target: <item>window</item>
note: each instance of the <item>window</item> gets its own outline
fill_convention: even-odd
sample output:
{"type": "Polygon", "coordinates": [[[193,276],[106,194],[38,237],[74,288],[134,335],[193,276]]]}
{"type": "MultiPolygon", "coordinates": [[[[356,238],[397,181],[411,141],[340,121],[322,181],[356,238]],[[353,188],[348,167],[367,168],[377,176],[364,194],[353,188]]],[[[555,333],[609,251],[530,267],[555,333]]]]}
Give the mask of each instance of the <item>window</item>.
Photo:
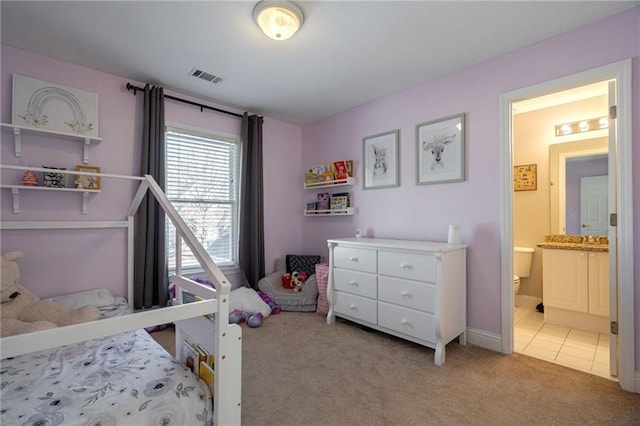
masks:
{"type": "MultiPolygon", "coordinates": [[[[166,140],[167,183],[166,188],[167,196],[205,249],[218,266],[229,268],[237,266],[238,178],[239,141],[234,137],[203,133],[196,131],[167,127],[166,140]]],[[[167,253],[170,269],[174,269],[176,244],[175,228],[168,224],[167,229],[167,253]]],[[[198,267],[198,263],[188,247],[182,242],[182,269],[186,270],[198,267]]]]}

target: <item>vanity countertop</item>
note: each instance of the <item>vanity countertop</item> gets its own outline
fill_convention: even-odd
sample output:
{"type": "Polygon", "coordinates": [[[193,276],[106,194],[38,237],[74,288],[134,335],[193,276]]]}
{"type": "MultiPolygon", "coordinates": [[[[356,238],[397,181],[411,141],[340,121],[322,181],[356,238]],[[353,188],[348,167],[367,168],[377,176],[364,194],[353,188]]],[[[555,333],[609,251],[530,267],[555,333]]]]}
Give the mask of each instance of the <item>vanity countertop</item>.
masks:
{"type": "Polygon", "coordinates": [[[604,252],[608,252],[609,248],[608,244],[586,243],[562,242],[543,242],[536,245],[541,248],[553,249],[576,250],[589,251],[604,252]]]}
{"type": "Polygon", "coordinates": [[[607,252],[609,251],[608,238],[605,236],[587,236],[573,235],[549,234],[545,236],[545,241],[537,244],[538,247],[552,249],[579,250],[588,251],[607,252]]]}

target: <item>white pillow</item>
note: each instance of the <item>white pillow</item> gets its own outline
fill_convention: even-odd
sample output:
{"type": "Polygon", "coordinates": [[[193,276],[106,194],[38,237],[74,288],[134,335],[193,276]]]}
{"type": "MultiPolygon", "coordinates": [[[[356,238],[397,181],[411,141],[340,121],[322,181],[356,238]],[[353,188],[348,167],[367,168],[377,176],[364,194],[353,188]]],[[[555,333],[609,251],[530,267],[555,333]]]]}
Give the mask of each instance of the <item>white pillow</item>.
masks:
{"type": "Polygon", "coordinates": [[[245,287],[241,287],[230,292],[230,302],[229,311],[238,310],[248,313],[261,312],[264,318],[267,318],[271,313],[271,307],[265,302],[262,299],[255,290],[245,287]]]}
{"type": "Polygon", "coordinates": [[[75,309],[84,306],[93,306],[100,308],[110,306],[115,304],[115,299],[111,291],[104,289],[97,289],[99,290],[94,290],[79,292],[51,298],[45,300],[50,300],[56,302],[61,303],[72,309],[75,309]]]}

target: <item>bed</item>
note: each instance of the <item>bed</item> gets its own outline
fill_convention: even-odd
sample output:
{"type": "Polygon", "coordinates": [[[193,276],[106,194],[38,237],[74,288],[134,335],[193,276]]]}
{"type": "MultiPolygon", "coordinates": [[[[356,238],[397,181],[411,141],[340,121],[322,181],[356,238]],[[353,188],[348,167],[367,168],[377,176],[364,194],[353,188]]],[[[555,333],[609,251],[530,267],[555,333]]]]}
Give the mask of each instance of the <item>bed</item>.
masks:
{"type": "MultiPolygon", "coordinates": [[[[3,221],[0,225],[1,230],[127,228],[127,306],[123,309],[123,298],[119,298],[114,309],[101,309],[101,319],[91,322],[2,338],[0,342],[1,376],[0,424],[40,424],[45,425],[68,424],[168,424],[185,425],[194,424],[239,425],[241,421],[241,328],[228,322],[230,283],[197,240],[151,176],[135,177],[100,173],[102,179],[126,179],[136,182],[138,186],[126,216],[113,221],[57,222],[40,221],[34,222],[3,221]],[[177,289],[173,305],[165,308],[132,313],[133,285],[133,240],[136,212],[146,193],[155,198],[175,228],[179,247],[185,242],[214,286],[204,286],[182,275],[179,249],[176,254],[176,273],[171,278],[177,289]],[[215,378],[212,395],[207,384],[192,373],[185,365],[181,348],[186,340],[199,343],[215,357],[215,378]],[[143,329],[171,322],[176,326],[176,357],[169,354],[143,329]],[[193,294],[203,300],[183,304],[182,292],[193,294]]],[[[27,170],[41,170],[19,166],[0,165],[0,169],[27,170]]],[[[81,172],[67,171],[75,176],[81,172]]]]}

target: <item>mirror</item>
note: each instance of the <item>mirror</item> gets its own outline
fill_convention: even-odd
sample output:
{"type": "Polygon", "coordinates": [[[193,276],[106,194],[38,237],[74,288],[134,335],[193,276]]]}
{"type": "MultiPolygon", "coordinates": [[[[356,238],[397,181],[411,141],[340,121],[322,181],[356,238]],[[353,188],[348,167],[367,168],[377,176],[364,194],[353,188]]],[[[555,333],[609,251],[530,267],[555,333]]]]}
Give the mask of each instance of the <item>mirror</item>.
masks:
{"type": "MultiPolygon", "coordinates": [[[[568,195],[566,180],[567,160],[578,159],[584,159],[608,154],[608,138],[604,137],[600,138],[592,139],[549,145],[550,196],[550,233],[555,234],[567,234],[567,216],[576,215],[580,219],[580,212],[574,209],[580,209],[579,203],[569,206],[569,213],[567,210],[566,200],[580,196],[576,194],[572,194],[570,189],[568,195]]],[[[580,235],[579,230],[571,229],[569,233],[580,235]]]]}

